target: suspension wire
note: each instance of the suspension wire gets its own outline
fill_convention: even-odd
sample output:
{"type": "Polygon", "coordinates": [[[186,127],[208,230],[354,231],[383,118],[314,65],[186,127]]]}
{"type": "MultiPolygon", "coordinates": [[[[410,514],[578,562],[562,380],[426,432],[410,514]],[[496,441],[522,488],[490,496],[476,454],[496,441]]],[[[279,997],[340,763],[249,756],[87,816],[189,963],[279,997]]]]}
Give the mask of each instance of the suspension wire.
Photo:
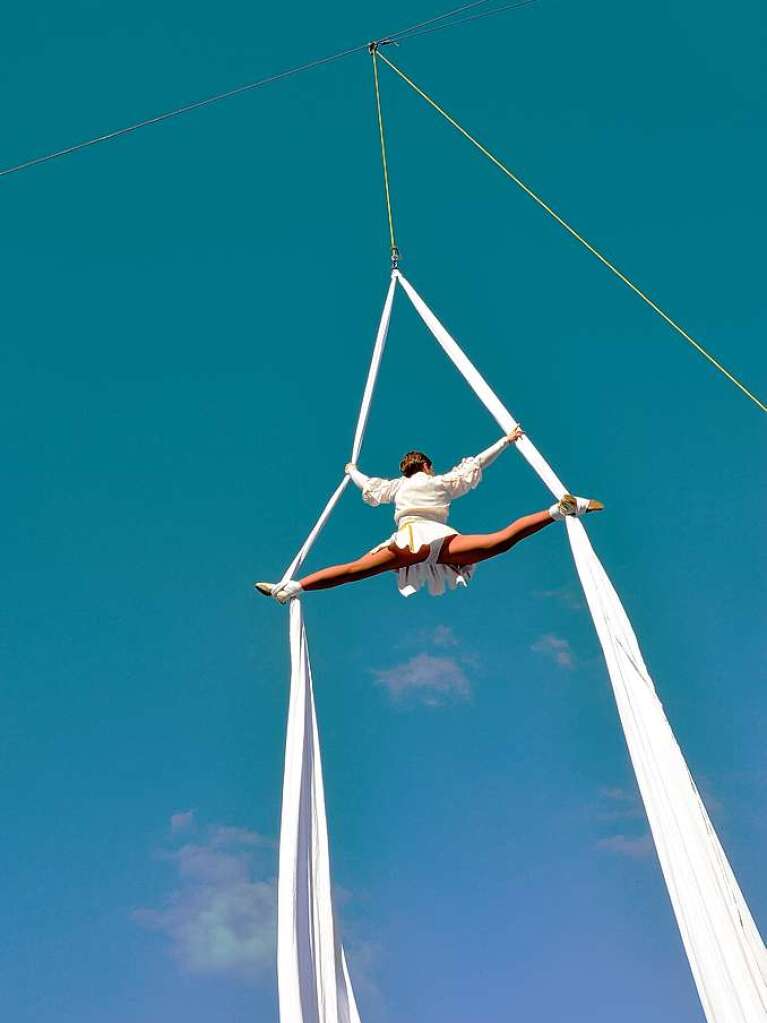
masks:
{"type": "Polygon", "coordinates": [[[456,16],[470,10],[487,4],[491,0],[474,0],[474,2],[467,3],[442,14],[422,22],[417,23],[390,35],[384,38],[400,41],[411,33],[440,21],[456,16]]]}
{"type": "Polygon", "coordinates": [[[74,153],[101,143],[109,141],[134,132],[143,128],[216,103],[221,101],[268,85],[309,70],[325,65],[366,49],[368,44],[362,44],[285,70],[266,77],[202,99],[110,132],[1,170],[0,178],[74,153]]]}
{"type": "MultiPolygon", "coordinates": [[[[451,21],[446,24],[425,28],[407,35],[404,41],[408,42],[413,39],[454,27],[458,27],[487,18],[532,5],[538,0],[518,0],[518,2],[510,3],[494,9],[451,21]]],[[[396,43],[402,41],[400,36],[392,37],[396,43]]]]}
{"type": "Polygon", "coordinates": [[[549,205],[481,143],[477,140],[406,74],[383,55],[379,54],[380,58],[408,85],[436,111],[547,213],[565,230],[582,245],[644,302],[702,356],[733,384],[763,412],[767,413],[767,406],[737,378],[711,353],[674,320],[643,291],[549,205]]]}
{"type": "MultiPolygon", "coordinates": [[[[331,63],[368,49],[370,44],[366,42],[284,70],[271,75],[204,98],[139,121],[124,127],[4,168],[0,169],[0,177],[8,176],[135,132],[144,128],[266,86],[290,77],[331,63]]],[[[446,22],[440,28],[450,28],[450,18],[489,2],[489,0],[475,0],[469,3],[394,33],[382,38],[403,41],[418,30],[425,30],[438,22],[446,22]]]]}
{"type": "Polygon", "coordinates": [[[399,253],[396,241],[392,210],[388,167],[384,127],[380,95],[377,56],[380,44],[374,42],[369,45],[371,55],[377,116],[381,153],[384,185],[390,242],[392,269],[398,268],[399,253]]]}

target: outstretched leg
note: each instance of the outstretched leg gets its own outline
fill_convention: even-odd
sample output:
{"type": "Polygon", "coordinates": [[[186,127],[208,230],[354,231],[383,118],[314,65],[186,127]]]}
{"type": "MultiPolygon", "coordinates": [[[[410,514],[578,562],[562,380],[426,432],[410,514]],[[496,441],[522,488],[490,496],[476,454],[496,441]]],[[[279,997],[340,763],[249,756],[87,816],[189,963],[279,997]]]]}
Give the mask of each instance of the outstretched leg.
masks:
{"type": "Polygon", "coordinates": [[[546,510],[519,518],[503,529],[489,534],[466,535],[456,534],[445,539],[438,559],[441,563],[461,566],[474,564],[505,552],[523,539],[541,530],[555,521],[550,512],[546,510]]]}
{"type": "Polygon", "coordinates": [[[336,565],[320,570],[305,577],[299,581],[303,590],[316,590],[330,588],[374,576],[387,571],[396,570],[407,565],[425,560],[429,553],[429,546],[425,545],[418,551],[412,552],[392,544],[388,548],[366,554],[352,562],[336,565]]]}
{"type": "MultiPolygon", "coordinates": [[[[490,534],[468,535],[455,534],[444,539],[438,560],[441,563],[456,566],[466,566],[491,558],[508,550],[521,540],[539,531],[560,518],[571,515],[578,516],[604,508],[601,502],[566,494],[548,510],[535,513],[516,520],[504,529],[490,534]]],[[[426,560],[430,552],[430,545],[425,545],[415,552],[397,547],[394,542],[387,547],[365,555],[355,561],[330,567],[306,576],[303,580],[277,584],[259,582],[254,585],[262,594],[273,597],[283,604],[294,598],[303,590],[326,589],[405,567],[426,560]]]]}

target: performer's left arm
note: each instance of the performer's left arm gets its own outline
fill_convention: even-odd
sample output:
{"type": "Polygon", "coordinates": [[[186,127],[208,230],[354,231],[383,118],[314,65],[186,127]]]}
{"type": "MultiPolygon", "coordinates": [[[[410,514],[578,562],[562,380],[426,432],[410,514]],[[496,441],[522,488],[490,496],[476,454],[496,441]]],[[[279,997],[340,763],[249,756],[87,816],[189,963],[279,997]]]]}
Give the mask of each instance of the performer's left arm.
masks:
{"type": "Polygon", "coordinates": [[[517,426],[512,432],[499,439],[497,442],[482,452],[475,456],[479,462],[482,469],[487,468],[500,454],[507,447],[511,444],[516,443],[524,434],[522,428],[517,426]]]}

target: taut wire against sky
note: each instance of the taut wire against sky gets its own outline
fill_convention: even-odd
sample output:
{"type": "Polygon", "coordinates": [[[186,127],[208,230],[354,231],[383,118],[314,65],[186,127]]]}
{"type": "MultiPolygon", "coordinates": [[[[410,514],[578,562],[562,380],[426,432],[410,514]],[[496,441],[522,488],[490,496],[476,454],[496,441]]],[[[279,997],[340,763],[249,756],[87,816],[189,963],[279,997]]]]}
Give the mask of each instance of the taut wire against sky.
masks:
{"type": "Polygon", "coordinates": [[[708,350],[667,313],[623,272],[569,223],[551,206],[460,124],[428,94],[397,66],[382,54],[377,46],[371,45],[383,165],[393,262],[395,266],[399,255],[395,241],[389,190],[389,176],[384,137],[376,63],[378,57],[452,126],[511,180],[614,275],[621,281],[718,371],[763,412],[767,413],[767,406],[732,373],[708,350]]]}
{"type": "Polygon", "coordinates": [[[456,27],[531,5],[537,0],[519,0],[494,7],[485,8],[490,0],[475,0],[379,38],[375,41],[363,43],[286,69],[271,75],[201,99],[132,124],[0,170],[0,177],[8,176],[123,136],[196,110],[329,64],[368,49],[372,57],[377,112],[387,209],[392,265],[397,267],[399,258],[393,219],[377,64],[378,57],[423,99],[625,285],[759,409],[767,414],[767,405],[737,377],[711,352],[666,312],[642,289],[546,202],[406,74],[379,51],[382,46],[396,45],[430,33],[456,27]]]}
{"type": "MultiPolygon", "coordinates": [[[[264,87],[337,61],[368,49],[370,42],[366,42],[304,62],[262,78],[185,104],[173,109],[43,155],[29,159],[0,170],[0,177],[8,176],[61,158],[135,132],[146,127],[164,122],[185,114],[264,87]]],[[[532,5],[537,0],[521,0],[481,12],[467,13],[487,4],[491,0],[474,0],[469,3],[392,33],[382,36],[379,40],[397,44],[421,36],[532,5]]]]}

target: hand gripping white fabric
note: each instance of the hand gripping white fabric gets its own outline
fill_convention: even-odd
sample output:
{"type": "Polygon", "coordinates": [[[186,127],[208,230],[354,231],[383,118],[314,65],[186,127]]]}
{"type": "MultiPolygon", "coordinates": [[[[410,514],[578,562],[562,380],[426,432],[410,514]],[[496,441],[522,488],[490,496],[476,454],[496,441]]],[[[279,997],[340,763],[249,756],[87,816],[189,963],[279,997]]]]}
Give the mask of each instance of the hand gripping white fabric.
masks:
{"type": "MultiPolygon", "coordinates": [[[[576,567],[605,657],[624,733],[668,890],[701,1001],[708,1023],[765,1023],[767,1019],[767,952],[672,732],[645,665],[634,632],[620,601],[579,520],[567,518],[566,525],[576,567]]],[[[517,423],[455,341],[403,276],[399,280],[424,323],[499,425],[508,434],[517,423]]],[[[527,436],[515,446],[558,500],[566,490],[527,436]]]]}
{"type": "MultiPolygon", "coordinates": [[[[290,627],[291,682],[286,741],[279,856],[278,905],[278,950],[277,963],[280,1023],[360,1023],[333,907],[329,850],[320,750],[309,655],[301,599],[294,599],[289,607],[290,627]]],[[[392,276],[375,342],[352,448],[351,462],[358,460],[389,324],[396,281],[392,276]]],[[[313,529],[281,580],[293,579],[349,482],[346,475],[330,498],[313,529]]]]}

